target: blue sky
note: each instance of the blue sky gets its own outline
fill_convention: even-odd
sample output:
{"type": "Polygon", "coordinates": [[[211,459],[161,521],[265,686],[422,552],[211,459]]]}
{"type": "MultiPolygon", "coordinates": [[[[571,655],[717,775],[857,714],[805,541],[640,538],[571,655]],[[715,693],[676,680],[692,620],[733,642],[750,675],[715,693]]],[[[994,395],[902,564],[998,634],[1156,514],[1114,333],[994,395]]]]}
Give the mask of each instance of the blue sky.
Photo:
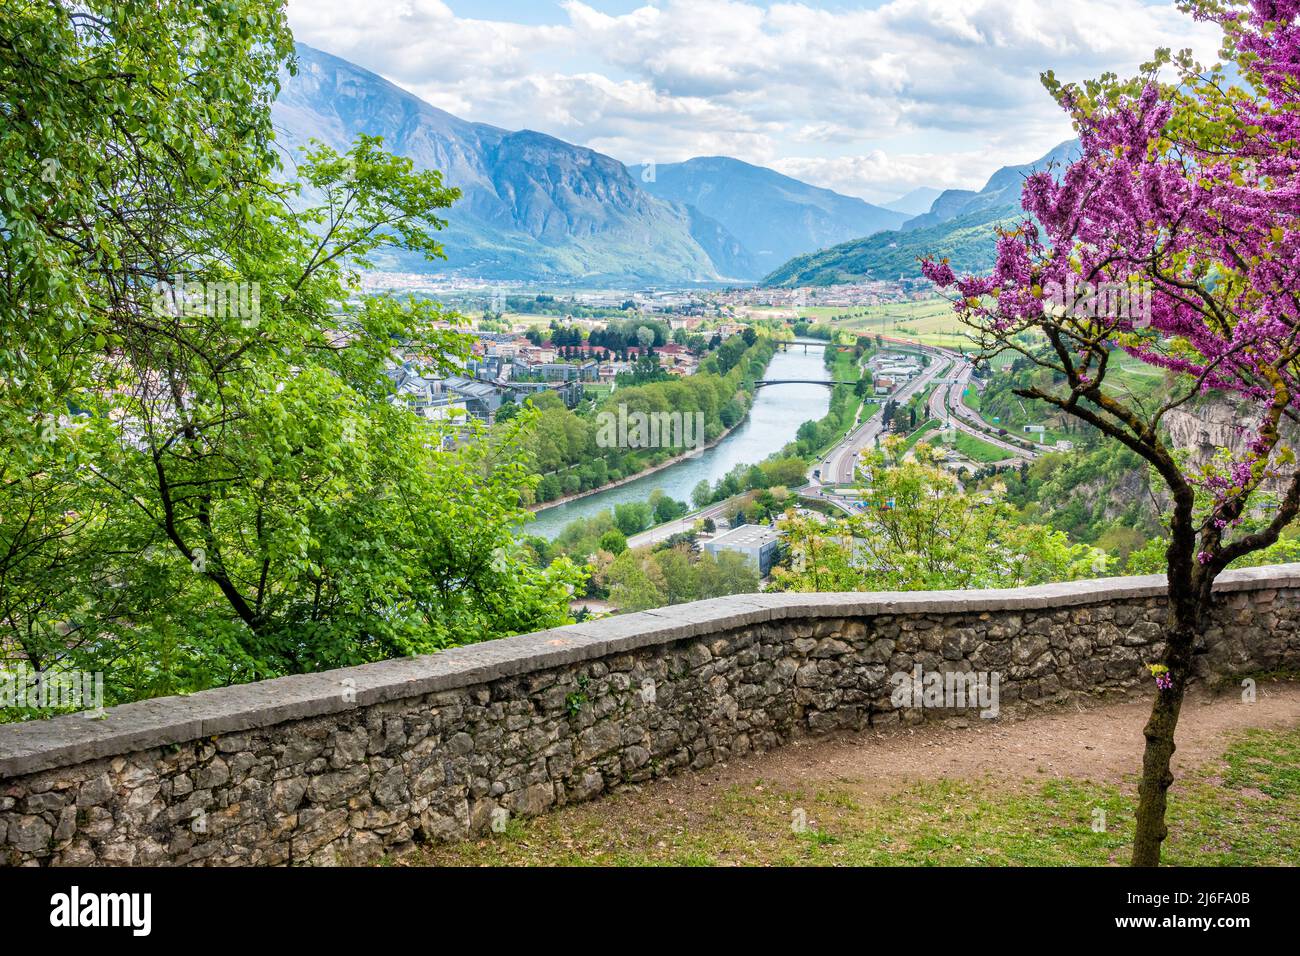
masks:
{"type": "Polygon", "coordinates": [[[750,0],[407,0],[377,4],[349,0],[289,0],[290,21],[298,38],[372,70],[437,106],[471,120],[507,127],[537,129],[629,162],[673,162],[700,155],[729,155],[873,201],[885,201],[918,186],[977,187],[1000,165],[1031,161],[1071,135],[1069,123],[1042,90],[1037,76],[1049,67],[1066,79],[1083,79],[1110,70],[1129,75],[1159,46],[1192,47],[1203,60],[1213,60],[1218,34],[1165,3],[1142,0],[865,0],[861,2],[797,3],[750,0]]]}

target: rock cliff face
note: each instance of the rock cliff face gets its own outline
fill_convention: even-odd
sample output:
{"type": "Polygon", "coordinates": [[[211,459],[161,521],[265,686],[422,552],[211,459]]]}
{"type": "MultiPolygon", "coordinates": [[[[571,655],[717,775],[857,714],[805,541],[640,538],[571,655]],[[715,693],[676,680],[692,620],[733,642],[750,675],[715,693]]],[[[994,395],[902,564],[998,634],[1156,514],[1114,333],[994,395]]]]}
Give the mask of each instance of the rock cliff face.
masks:
{"type": "MultiPolygon", "coordinates": [[[[1165,422],[1170,440],[1177,448],[1189,450],[1193,465],[1203,465],[1212,459],[1218,449],[1225,448],[1235,455],[1243,453],[1247,444],[1259,425],[1260,411],[1258,407],[1217,397],[1192,407],[1176,409],[1166,416],[1165,422]]],[[[1282,430],[1284,438],[1294,446],[1300,445],[1300,431],[1293,424],[1283,423],[1282,430]]],[[[1274,480],[1265,483],[1264,492],[1275,495],[1284,492],[1284,481],[1274,480]]]]}
{"type": "Polygon", "coordinates": [[[1258,412],[1235,404],[1225,399],[1215,399],[1190,408],[1186,407],[1173,410],[1164,419],[1171,442],[1177,447],[1191,452],[1197,465],[1206,462],[1222,447],[1236,453],[1244,451],[1246,441],[1258,420],[1258,412]]]}

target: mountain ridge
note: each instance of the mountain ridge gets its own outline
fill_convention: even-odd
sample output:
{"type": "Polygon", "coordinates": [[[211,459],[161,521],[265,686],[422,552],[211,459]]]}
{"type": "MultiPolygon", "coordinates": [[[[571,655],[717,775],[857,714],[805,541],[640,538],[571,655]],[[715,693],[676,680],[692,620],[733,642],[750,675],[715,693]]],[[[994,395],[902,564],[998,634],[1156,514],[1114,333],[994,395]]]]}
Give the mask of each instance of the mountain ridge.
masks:
{"type": "Polygon", "coordinates": [[[870,279],[904,279],[920,277],[919,259],[923,256],[947,257],[958,272],[985,272],[993,266],[996,254],[993,230],[996,225],[1025,218],[1020,205],[1020,185],[1030,172],[1046,168],[1059,168],[1079,152],[1078,140],[1066,140],[1032,163],[1003,167],[990,176],[982,190],[945,190],[934,201],[929,211],[906,222],[899,230],[883,232],[792,258],[763,278],[763,286],[826,285],[870,279]]]}
{"type": "Polygon", "coordinates": [[[929,211],[933,202],[943,191],[930,186],[920,186],[893,200],[880,204],[883,208],[913,216],[917,216],[929,211]]]}
{"type": "MultiPolygon", "coordinates": [[[[360,133],[382,136],[386,149],[411,159],[418,168],[439,169],[446,184],[460,188],[463,195],[444,216],[450,225],[439,236],[449,260],[433,264],[414,256],[394,256],[380,265],[413,271],[503,279],[653,283],[721,282],[729,279],[691,233],[694,216],[681,205],[663,202],[636,186],[623,164],[611,157],[533,130],[514,131],[464,120],[423,101],[368,70],[305,44],[298,44],[299,75],[285,78],[272,112],[278,139],[292,150],[314,138],[342,151],[360,133]]],[[[714,235],[720,249],[732,244],[729,237],[714,235]]]]}
{"type": "Polygon", "coordinates": [[[459,188],[463,195],[444,216],[449,226],[438,235],[447,253],[446,261],[430,262],[411,253],[391,252],[374,257],[379,268],[440,275],[572,285],[711,285],[786,282],[801,274],[822,283],[827,275],[871,274],[889,278],[915,275],[916,243],[923,238],[951,248],[978,269],[990,253],[977,250],[970,228],[1018,214],[1018,184],[1028,170],[1065,158],[1076,141],[1065,142],[1035,163],[999,168],[980,191],[919,188],[893,202],[918,206],[922,198],[935,193],[928,210],[916,216],[800,181],[771,169],[724,156],[698,157],[678,163],[627,166],[610,156],[532,129],[512,130],[467,120],[434,106],[356,64],[300,42],[297,75],[285,76],[272,112],[278,140],[288,155],[314,138],[342,152],[361,133],[382,137],[387,150],[410,158],[417,168],[440,170],[445,184],[459,188]],[[836,265],[837,249],[850,258],[836,265]]]}
{"type": "Polygon", "coordinates": [[[389,254],[376,259],[380,268],[491,279],[620,284],[720,284],[753,282],[797,252],[807,252],[846,238],[901,224],[907,215],[799,181],[772,170],[727,157],[704,157],[657,168],[673,181],[678,165],[695,172],[713,169],[711,182],[697,182],[689,203],[644,178],[642,167],[629,167],[602,153],[535,130],[512,130],[467,120],[427,103],[374,73],[335,55],[299,42],[297,75],[285,76],[272,112],[278,138],[289,154],[315,138],[342,152],[360,133],[381,136],[387,150],[408,157],[420,168],[440,170],[445,184],[459,188],[463,195],[444,216],[449,225],[439,236],[449,259],[432,263],[410,254],[389,254]]]}
{"type": "Polygon", "coordinates": [[[642,188],[660,198],[692,206],[721,225],[743,242],[757,265],[766,271],[794,256],[850,239],[901,226],[908,216],[822,187],[814,186],[768,168],[725,156],[695,157],[678,163],[630,166],[629,171],[641,181],[642,188]]]}

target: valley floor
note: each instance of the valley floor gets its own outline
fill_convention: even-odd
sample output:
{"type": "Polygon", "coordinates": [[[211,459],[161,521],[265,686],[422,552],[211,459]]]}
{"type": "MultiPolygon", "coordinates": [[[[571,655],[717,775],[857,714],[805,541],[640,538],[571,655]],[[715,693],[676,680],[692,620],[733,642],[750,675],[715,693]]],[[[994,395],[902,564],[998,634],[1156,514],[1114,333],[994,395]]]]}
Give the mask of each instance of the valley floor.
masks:
{"type": "MultiPolygon", "coordinates": [[[[799,741],[776,751],[625,791],[530,820],[511,821],[504,832],[472,842],[425,848],[398,865],[1114,865],[1128,860],[1147,699],[1063,707],[1055,712],[946,726],[935,723],[888,733],[866,732],[799,741]]],[[[1218,695],[1202,688],[1190,693],[1180,720],[1165,862],[1186,865],[1300,865],[1300,682],[1259,683],[1257,701],[1244,705],[1236,689],[1218,695]]]]}

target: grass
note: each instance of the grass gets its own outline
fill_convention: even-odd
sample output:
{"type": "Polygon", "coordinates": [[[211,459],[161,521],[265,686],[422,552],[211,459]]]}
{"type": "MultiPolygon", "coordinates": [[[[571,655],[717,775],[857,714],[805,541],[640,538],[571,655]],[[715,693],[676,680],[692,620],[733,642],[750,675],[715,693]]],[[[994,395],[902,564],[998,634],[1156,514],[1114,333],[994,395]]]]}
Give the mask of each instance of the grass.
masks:
{"type": "Polygon", "coordinates": [[[935,419],[929,419],[909,435],[903,448],[903,453],[909,451],[928,433],[941,427],[941,422],[935,419]]]}
{"type": "MultiPolygon", "coordinates": [[[[970,344],[965,329],[956,318],[950,303],[938,296],[915,301],[903,301],[874,306],[807,306],[797,310],[800,317],[814,323],[829,325],[835,329],[870,335],[879,334],[912,340],[923,344],[951,347],[970,344]]],[[[785,309],[752,309],[756,315],[788,313],[785,309]]]]}
{"type": "MultiPolygon", "coordinates": [[[[675,806],[649,786],[525,821],[512,820],[505,832],[475,841],[428,848],[401,863],[448,865],[964,865],[1124,865],[1130,854],[1136,786],[1117,787],[1070,779],[1012,780],[1002,776],[977,780],[921,782],[884,796],[866,797],[845,780],[828,781],[802,789],[785,788],[758,781],[675,806]]],[[[1254,731],[1238,736],[1222,758],[1177,781],[1172,789],[1164,858],[1169,865],[1300,865],[1300,731],[1254,731]]]]}
{"type": "Polygon", "coordinates": [[[835,323],[835,327],[868,334],[879,334],[916,341],[923,344],[952,347],[970,343],[965,328],[956,317],[949,301],[936,297],[919,301],[896,303],[853,310],[850,319],[835,323]]]}
{"type": "MultiPolygon", "coordinates": [[[[953,429],[951,445],[945,440],[943,444],[954,449],[973,461],[980,463],[988,463],[1006,460],[1013,456],[1012,452],[999,448],[961,431],[953,429]]],[[[934,444],[937,439],[930,439],[929,443],[934,444]]]]}
{"type": "MultiPolygon", "coordinates": [[[[812,460],[818,460],[839,444],[852,428],[856,417],[860,412],[862,417],[867,417],[874,413],[876,403],[868,399],[860,399],[850,392],[848,398],[847,423],[844,428],[838,429],[835,435],[818,449],[812,460]]],[[[855,360],[851,352],[837,352],[832,359],[833,363],[829,371],[832,380],[846,382],[851,381],[856,382],[861,380],[863,369],[855,360]]],[[[851,386],[835,386],[836,390],[851,389],[851,386]]]]}
{"type": "Polygon", "coordinates": [[[1121,351],[1117,350],[1112,353],[1108,363],[1107,382],[1138,397],[1148,397],[1161,388],[1167,375],[1166,371],[1156,366],[1151,365],[1121,351]]]}

